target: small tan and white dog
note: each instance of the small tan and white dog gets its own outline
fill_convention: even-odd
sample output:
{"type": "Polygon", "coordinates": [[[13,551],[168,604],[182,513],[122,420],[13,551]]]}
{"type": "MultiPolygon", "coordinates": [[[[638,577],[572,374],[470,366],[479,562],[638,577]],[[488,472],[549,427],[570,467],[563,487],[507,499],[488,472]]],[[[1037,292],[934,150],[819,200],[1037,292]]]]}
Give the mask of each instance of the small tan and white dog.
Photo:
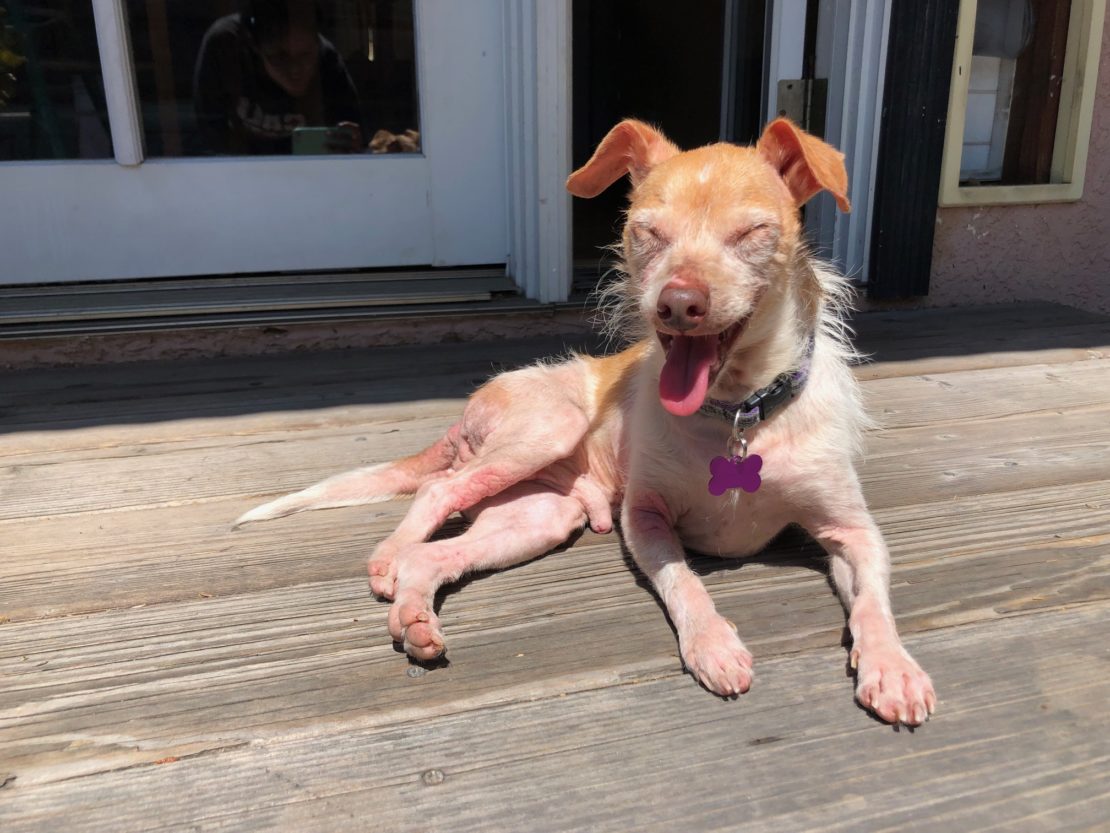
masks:
{"type": "Polygon", "coordinates": [[[634,119],[621,122],[607,135],[587,164],[569,177],[567,187],[575,196],[593,197],[628,173],[633,185],[622,241],[623,279],[611,293],[614,329],[636,343],[625,351],[605,358],[580,356],[500,374],[472,394],[461,418],[437,443],[410,458],[349,472],[250,511],[237,525],[312,509],[363,504],[414,493],[414,502],[397,529],[377,546],[368,563],[372,591],[393,602],[388,619],[390,633],[412,657],[427,661],[445,652],[445,640],[432,604],[438,588],[470,571],[503,567],[540,556],[588,524],[597,532],[609,532],[617,511],[627,545],[665,605],[675,627],[684,665],[708,690],[727,697],[749,690],[753,658],[686,561],[685,548],[730,557],[755,554],[788,524],[800,525],[828,550],[833,578],[847,610],[859,702],[885,720],[917,726],[935,709],[931,680],[902,646],[889,605],[889,555],[864,500],[853,463],[867,422],[849,362],[853,355],[840,317],[847,288],[842,279],[814,262],[805,252],[798,208],[822,189],[831,192],[842,210],[849,210],[843,155],[784,119],[771,122],[754,148],[717,144],[682,153],[657,130],[634,119]],[[428,540],[455,511],[472,523],[454,539],[428,540]]]}

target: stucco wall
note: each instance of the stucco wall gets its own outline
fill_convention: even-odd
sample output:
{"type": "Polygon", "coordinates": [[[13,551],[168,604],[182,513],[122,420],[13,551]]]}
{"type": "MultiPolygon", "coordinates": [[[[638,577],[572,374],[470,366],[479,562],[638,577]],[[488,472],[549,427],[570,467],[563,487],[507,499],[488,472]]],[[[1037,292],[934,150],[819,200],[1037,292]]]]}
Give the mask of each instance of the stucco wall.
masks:
{"type": "Polygon", "coordinates": [[[1103,35],[1098,82],[1083,199],[1075,203],[938,209],[929,302],[930,306],[1023,300],[1049,300],[1110,314],[1110,14],[1103,35]]]}

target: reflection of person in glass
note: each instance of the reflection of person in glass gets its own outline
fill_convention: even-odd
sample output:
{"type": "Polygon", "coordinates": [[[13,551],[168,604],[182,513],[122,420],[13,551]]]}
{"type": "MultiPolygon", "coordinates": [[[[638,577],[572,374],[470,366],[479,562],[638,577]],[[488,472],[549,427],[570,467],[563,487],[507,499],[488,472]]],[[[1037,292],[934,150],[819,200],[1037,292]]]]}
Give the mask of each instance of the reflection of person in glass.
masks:
{"type": "Polygon", "coordinates": [[[363,147],[358,98],[349,74],[334,46],[319,33],[319,9],[315,0],[244,0],[241,13],[218,19],[206,33],[199,52],[194,79],[194,106],[202,137],[210,152],[229,154],[289,154],[293,148],[293,132],[298,128],[312,127],[333,128],[320,134],[320,152],[356,151],[363,147]]]}

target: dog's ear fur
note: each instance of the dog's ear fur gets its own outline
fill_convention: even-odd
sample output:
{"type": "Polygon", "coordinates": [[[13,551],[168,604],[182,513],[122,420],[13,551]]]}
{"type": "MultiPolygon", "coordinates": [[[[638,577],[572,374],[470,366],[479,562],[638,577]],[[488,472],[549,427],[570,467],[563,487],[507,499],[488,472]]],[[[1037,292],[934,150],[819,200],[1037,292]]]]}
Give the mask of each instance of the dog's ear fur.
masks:
{"type": "Polygon", "coordinates": [[[567,191],[576,196],[589,198],[598,195],[626,173],[630,175],[633,186],[638,186],[654,166],[678,154],[680,150],[655,128],[637,120],[625,119],[610,130],[587,163],[569,176],[566,183],[567,191]]]}
{"type": "Polygon", "coordinates": [[[851,207],[847,195],[847,174],[844,162],[844,155],[823,141],[803,131],[787,118],[779,118],[767,125],[756,146],[760,153],[779,173],[799,207],[821,190],[829,190],[841,211],[849,212],[851,207]]]}

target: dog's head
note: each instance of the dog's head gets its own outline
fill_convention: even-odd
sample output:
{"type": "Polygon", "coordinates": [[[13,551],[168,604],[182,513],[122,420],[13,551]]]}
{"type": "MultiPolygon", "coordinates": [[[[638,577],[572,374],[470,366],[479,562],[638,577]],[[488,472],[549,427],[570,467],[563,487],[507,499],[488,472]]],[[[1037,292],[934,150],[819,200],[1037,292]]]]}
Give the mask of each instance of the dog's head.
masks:
{"type": "Polygon", "coordinates": [[[622,303],[655,331],[666,355],[659,385],[663,407],[677,415],[691,415],[700,407],[721,371],[744,346],[766,340],[786,315],[797,314],[806,291],[804,271],[814,280],[804,260],[798,208],[823,189],[831,192],[842,210],[849,211],[843,154],[784,119],[777,119],[768,126],[754,148],[720,143],[683,153],[655,128],[635,120],[624,120],[610,131],[587,164],[568,177],[567,189],[576,196],[593,198],[627,173],[633,185],[622,241],[623,270],[628,278],[621,284],[622,303]]]}

